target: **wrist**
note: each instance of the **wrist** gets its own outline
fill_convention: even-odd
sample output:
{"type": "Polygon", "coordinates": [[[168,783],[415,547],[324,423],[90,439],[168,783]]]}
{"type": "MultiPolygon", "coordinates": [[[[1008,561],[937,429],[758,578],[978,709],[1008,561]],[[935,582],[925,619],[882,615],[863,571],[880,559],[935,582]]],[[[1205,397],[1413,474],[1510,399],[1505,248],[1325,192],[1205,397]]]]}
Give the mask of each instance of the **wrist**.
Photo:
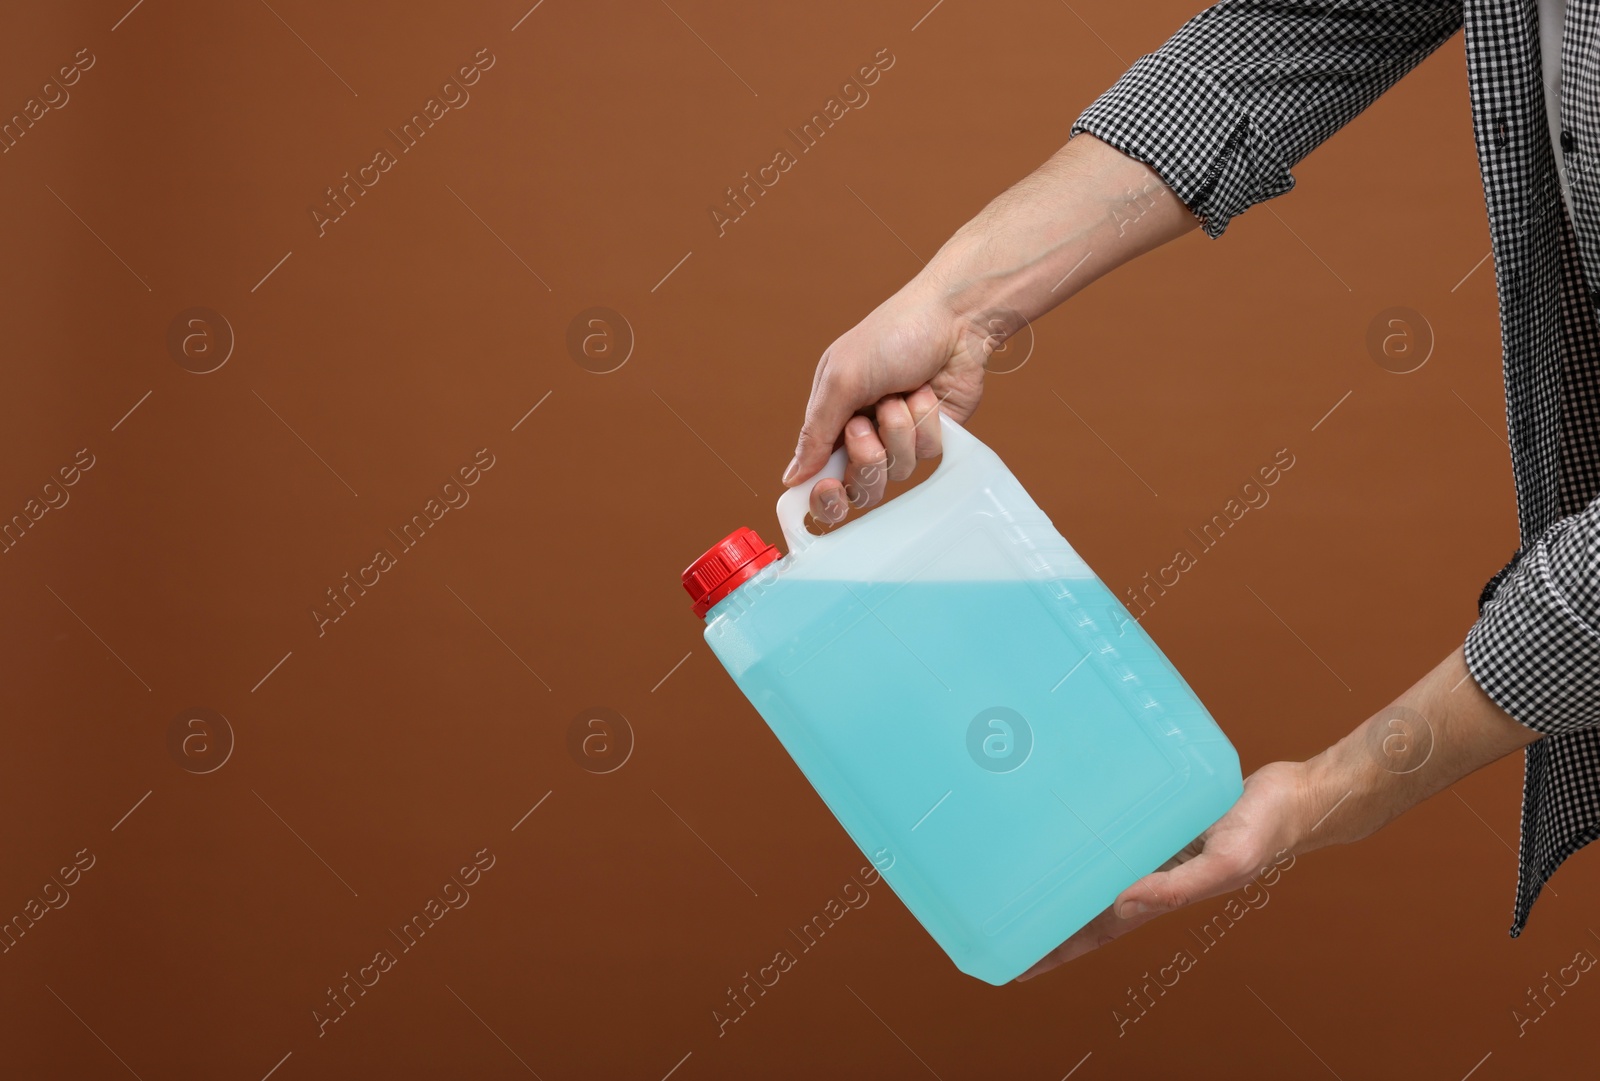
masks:
{"type": "Polygon", "coordinates": [[[980,240],[964,240],[958,233],[919,274],[906,285],[898,298],[946,330],[954,350],[965,343],[969,348],[986,338],[995,349],[1007,338],[1022,333],[1040,312],[1026,300],[1029,285],[1015,274],[985,270],[979,263],[984,245],[980,240]]]}
{"type": "Polygon", "coordinates": [[[1317,755],[1299,764],[1300,798],[1295,821],[1296,854],[1360,839],[1367,831],[1360,829],[1361,811],[1367,800],[1367,779],[1362,775],[1359,762],[1350,758],[1350,736],[1317,755]]]}
{"type": "Polygon", "coordinates": [[[1306,839],[1312,847],[1357,841],[1376,832],[1404,812],[1477,769],[1531,742],[1538,735],[1505,715],[1470,681],[1459,649],[1407,691],[1325,751],[1304,763],[1306,803],[1316,815],[1306,839]]]}
{"type": "Polygon", "coordinates": [[[948,321],[955,321],[972,312],[995,304],[1005,287],[1002,277],[993,270],[983,268],[981,252],[986,247],[981,237],[964,235],[974,226],[970,223],[945,243],[925,267],[900,290],[904,297],[925,310],[932,310],[948,321]]]}

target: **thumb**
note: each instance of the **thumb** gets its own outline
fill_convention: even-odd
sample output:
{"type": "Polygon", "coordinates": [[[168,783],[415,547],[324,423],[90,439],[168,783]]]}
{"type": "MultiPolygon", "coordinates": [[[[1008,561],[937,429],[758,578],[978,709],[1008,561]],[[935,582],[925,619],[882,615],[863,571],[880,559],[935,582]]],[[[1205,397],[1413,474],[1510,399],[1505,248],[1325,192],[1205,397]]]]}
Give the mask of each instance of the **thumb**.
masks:
{"type": "Polygon", "coordinates": [[[1137,881],[1120,895],[1114,905],[1114,910],[1119,918],[1124,920],[1161,915],[1224,892],[1234,887],[1239,876],[1231,861],[1202,851],[1199,855],[1168,870],[1154,872],[1137,881]]]}
{"type": "Polygon", "coordinates": [[[815,383],[800,432],[795,454],[783,476],[783,483],[792,486],[812,476],[820,470],[830,455],[847,421],[866,402],[859,400],[855,388],[828,368],[827,357],[815,383]]]}

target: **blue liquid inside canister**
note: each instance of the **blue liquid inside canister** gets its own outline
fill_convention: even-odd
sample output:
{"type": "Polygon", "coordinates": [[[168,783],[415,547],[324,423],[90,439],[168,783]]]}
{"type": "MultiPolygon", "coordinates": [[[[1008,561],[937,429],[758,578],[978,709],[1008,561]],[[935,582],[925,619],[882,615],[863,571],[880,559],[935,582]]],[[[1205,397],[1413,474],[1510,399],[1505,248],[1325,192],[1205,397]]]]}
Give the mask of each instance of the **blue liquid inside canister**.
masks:
{"type": "MultiPolygon", "coordinates": [[[[1122,890],[1158,867],[1206,829],[1238,799],[1243,787],[1236,752],[1196,696],[1112,593],[1095,577],[961,581],[934,574],[899,582],[818,581],[789,573],[780,559],[710,610],[705,638],[829,808],[896,893],[962,971],[996,985],[1014,979],[1107,907],[1122,890]]],[[[993,548],[980,530],[963,541],[971,549],[993,548]]]]}

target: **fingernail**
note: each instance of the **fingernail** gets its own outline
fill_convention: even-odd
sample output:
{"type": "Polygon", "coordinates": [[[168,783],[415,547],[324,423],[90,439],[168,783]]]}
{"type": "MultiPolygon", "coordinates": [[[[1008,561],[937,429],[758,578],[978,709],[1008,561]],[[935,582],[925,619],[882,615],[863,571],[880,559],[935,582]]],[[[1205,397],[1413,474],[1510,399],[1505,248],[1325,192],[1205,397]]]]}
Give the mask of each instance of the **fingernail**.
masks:
{"type": "Polygon", "coordinates": [[[1146,914],[1149,910],[1148,906],[1138,901],[1126,901],[1118,909],[1118,917],[1127,920],[1146,914]]]}
{"type": "Polygon", "coordinates": [[[791,461],[786,468],[782,477],[782,482],[787,485],[793,483],[797,477],[799,468],[798,455],[790,460],[791,461]]]}
{"type": "Polygon", "coordinates": [[[848,427],[851,434],[858,437],[869,435],[872,431],[872,425],[865,417],[857,416],[849,422],[848,427]]]}
{"type": "Polygon", "coordinates": [[[831,523],[838,520],[845,512],[844,504],[837,491],[830,491],[823,496],[821,500],[824,512],[827,516],[827,520],[831,523]]]}

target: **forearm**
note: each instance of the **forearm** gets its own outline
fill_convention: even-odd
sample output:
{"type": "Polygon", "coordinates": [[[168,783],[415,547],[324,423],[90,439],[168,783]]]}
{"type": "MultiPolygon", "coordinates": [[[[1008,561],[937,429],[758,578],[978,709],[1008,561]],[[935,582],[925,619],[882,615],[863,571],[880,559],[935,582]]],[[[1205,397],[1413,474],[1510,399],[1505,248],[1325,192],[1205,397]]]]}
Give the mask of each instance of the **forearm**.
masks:
{"type": "Polygon", "coordinates": [[[1198,221],[1152,170],[1093,137],[1080,133],[1036,171],[999,196],[950,238],[924,270],[901,291],[948,308],[956,317],[1014,315],[1024,322],[1034,320],[1096,279],[1137,256],[1198,227],[1198,221]]]}
{"type": "Polygon", "coordinates": [[[1534,741],[1540,734],[1516,722],[1483,693],[1468,673],[1461,648],[1456,650],[1408,691],[1327,750],[1302,765],[1303,794],[1296,852],[1362,839],[1422,801],[1470,773],[1534,741]]]}

